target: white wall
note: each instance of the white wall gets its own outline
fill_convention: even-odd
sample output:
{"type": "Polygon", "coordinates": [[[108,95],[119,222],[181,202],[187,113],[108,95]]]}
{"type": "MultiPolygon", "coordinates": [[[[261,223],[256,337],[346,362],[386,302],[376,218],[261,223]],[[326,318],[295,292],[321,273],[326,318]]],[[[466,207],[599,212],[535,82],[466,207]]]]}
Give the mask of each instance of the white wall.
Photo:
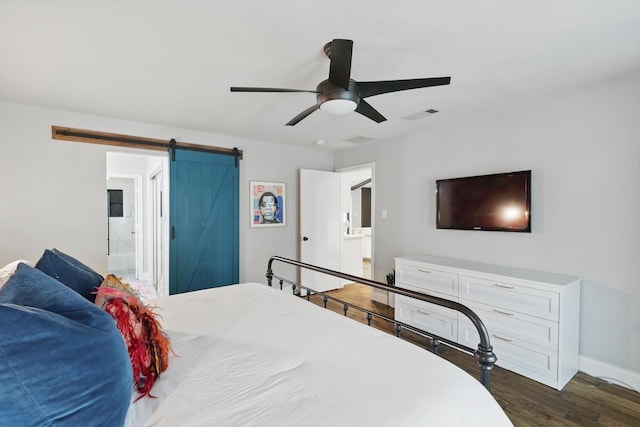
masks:
{"type": "Polygon", "coordinates": [[[336,168],[367,162],[376,163],[376,252],[375,280],[384,281],[384,274],[392,269],[395,256],[423,253],[567,274],[582,277],[580,350],[582,358],[627,370],[638,378],[640,371],[640,198],[640,73],[613,82],[544,100],[534,105],[491,112],[441,123],[437,127],[406,138],[338,153],[334,160],[336,168]],[[532,234],[477,231],[439,230],[435,228],[435,180],[439,179],[532,168],[532,234]],[[381,219],[381,209],[388,209],[388,220],[381,219]]]}
{"type": "Polygon", "coordinates": [[[177,138],[190,143],[223,147],[237,147],[244,151],[244,159],[240,163],[240,280],[266,283],[265,274],[268,258],[273,254],[296,258],[298,223],[297,219],[298,187],[297,170],[301,168],[332,170],[332,154],[310,149],[294,148],[258,141],[149,124],[130,122],[62,111],[0,102],[0,266],[19,258],[37,261],[45,248],[56,247],[76,256],[100,272],[107,270],[106,237],[106,199],[104,195],[106,174],[106,151],[119,151],[135,153],[138,150],[55,140],[51,139],[51,126],[55,125],[163,139],[177,138]],[[250,228],[249,199],[249,180],[285,182],[287,186],[286,227],[250,228]]]}

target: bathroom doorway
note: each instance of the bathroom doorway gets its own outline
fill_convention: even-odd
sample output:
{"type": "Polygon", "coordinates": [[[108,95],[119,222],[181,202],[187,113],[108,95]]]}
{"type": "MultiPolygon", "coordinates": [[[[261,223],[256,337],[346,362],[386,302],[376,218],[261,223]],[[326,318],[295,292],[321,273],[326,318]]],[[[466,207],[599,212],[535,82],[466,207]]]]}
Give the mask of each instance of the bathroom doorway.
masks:
{"type": "Polygon", "coordinates": [[[138,242],[140,220],[138,215],[140,202],[138,199],[141,176],[114,175],[107,176],[107,191],[108,213],[107,220],[108,228],[107,241],[108,271],[120,277],[128,277],[139,278],[137,255],[141,246],[138,242]]]}
{"type": "Polygon", "coordinates": [[[342,251],[344,259],[349,257],[351,252],[357,252],[359,262],[362,269],[359,275],[365,278],[373,279],[373,243],[375,222],[373,213],[374,209],[374,164],[366,164],[338,170],[341,175],[341,203],[343,238],[342,251]],[[348,241],[353,239],[359,241],[358,250],[348,241]]]}
{"type": "Polygon", "coordinates": [[[140,289],[151,296],[168,294],[167,281],[169,265],[168,254],[168,178],[168,154],[145,150],[145,154],[132,154],[121,152],[108,152],[106,158],[107,168],[106,195],[107,199],[108,253],[107,261],[108,271],[140,289]]]}

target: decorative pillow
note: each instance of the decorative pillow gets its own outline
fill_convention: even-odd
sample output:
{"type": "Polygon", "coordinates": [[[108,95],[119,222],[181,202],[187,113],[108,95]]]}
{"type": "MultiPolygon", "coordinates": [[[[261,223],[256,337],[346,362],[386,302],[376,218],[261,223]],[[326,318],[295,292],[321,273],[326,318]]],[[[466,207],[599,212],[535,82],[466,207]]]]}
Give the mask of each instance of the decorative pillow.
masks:
{"type": "Polygon", "coordinates": [[[0,290],[15,271],[19,263],[24,263],[28,265],[32,265],[28,261],[22,260],[18,260],[8,264],[1,269],[0,270],[0,290]]]}
{"type": "Polygon", "coordinates": [[[88,272],[93,275],[98,279],[103,280],[103,277],[92,269],[92,268],[83,263],[77,259],[63,252],[56,248],[51,249],[51,251],[63,259],[71,264],[88,272]]]}
{"type": "Polygon", "coordinates": [[[46,249],[36,265],[36,268],[50,276],[74,290],[90,301],[94,302],[96,289],[103,282],[103,277],[92,269],[71,256],[67,255],[56,249],[50,250],[46,249]]]}
{"type": "Polygon", "coordinates": [[[66,286],[36,269],[20,262],[15,273],[0,291],[0,324],[13,326],[9,328],[0,328],[0,411],[3,425],[28,426],[118,426],[123,424],[130,404],[132,388],[132,371],[126,346],[111,317],[66,286]]]}
{"type": "Polygon", "coordinates": [[[107,292],[107,288],[114,291],[120,291],[123,296],[130,295],[138,299],[141,299],[140,295],[130,284],[122,282],[121,277],[118,277],[112,274],[108,274],[105,278],[96,292],[95,303],[98,307],[102,308],[108,296],[113,296],[114,292],[107,292]],[[99,292],[101,288],[103,292],[99,292]]]}
{"type": "Polygon", "coordinates": [[[150,392],[156,380],[168,367],[171,348],[169,340],[164,333],[155,313],[151,309],[144,305],[135,291],[128,285],[115,276],[111,274],[105,278],[97,293],[96,304],[112,316],[115,320],[127,346],[133,372],[133,379],[140,394],[139,399],[145,396],[153,397],[150,392]]]}

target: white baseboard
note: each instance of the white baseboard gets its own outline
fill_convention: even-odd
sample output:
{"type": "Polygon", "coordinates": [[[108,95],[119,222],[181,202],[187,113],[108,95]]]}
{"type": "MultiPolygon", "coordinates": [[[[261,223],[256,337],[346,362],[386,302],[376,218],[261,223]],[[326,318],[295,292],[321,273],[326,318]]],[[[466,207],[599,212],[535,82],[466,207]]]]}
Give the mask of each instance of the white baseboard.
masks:
{"type": "Polygon", "coordinates": [[[640,391],[640,373],[619,367],[586,357],[580,356],[579,362],[580,366],[579,370],[591,376],[599,378],[611,383],[619,385],[636,391],[640,391]]]}

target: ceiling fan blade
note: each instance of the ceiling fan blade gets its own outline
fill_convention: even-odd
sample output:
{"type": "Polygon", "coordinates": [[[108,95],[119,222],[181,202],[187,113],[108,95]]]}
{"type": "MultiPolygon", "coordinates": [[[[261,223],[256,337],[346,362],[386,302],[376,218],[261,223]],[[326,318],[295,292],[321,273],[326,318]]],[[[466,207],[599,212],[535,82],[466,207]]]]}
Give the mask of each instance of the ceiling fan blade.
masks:
{"type": "Polygon", "coordinates": [[[378,123],[388,120],[383,116],[376,110],[372,106],[362,99],[360,99],[358,106],[355,111],[378,123]]]}
{"type": "Polygon", "coordinates": [[[361,98],[364,98],[376,95],[393,92],[420,88],[450,84],[451,77],[440,77],[436,78],[430,78],[383,81],[357,82],[357,87],[361,98]]]}
{"type": "Polygon", "coordinates": [[[305,92],[317,94],[320,92],[313,90],[301,90],[297,89],[275,88],[253,87],[231,87],[230,90],[232,92],[272,92],[270,93],[277,92],[305,92]]]}
{"type": "Polygon", "coordinates": [[[293,126],[308,116],[315,111],[319,109],[319,106],[320,105],[316,104],[306,109],[299,114],[288,122],[285,126],[293,126]]]}
{"type": "Polygon", "coordinates": [[[350,72],[351,68],[352,56],[353,41],[344,39],[334,39],[331,43],[330,60],[329,81],[347,90],[349,89],[350,72]]]}

